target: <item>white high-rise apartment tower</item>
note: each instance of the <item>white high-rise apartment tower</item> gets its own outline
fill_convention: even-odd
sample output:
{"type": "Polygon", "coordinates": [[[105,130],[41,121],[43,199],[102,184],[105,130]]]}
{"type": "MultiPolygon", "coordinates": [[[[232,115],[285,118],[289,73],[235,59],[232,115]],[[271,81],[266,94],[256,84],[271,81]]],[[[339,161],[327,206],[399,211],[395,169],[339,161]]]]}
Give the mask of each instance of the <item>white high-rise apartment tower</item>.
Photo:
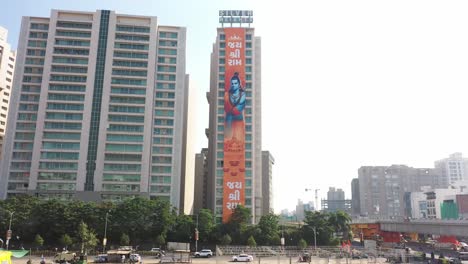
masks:
{"type": "Polygon", "coordinates": [[[185,170],[185,157],[188,80],[185,67],[186,28],[159,25],[156,17],[118,14],[112,11],[102,10],[91,12],[52,10],[50,17],[23,17],[22,21],[6,145],[4,158],[0,167],[0,198],[27,193],[46,199],[118,200],[139,195],[153,198],[157,197],[169,200],[173,206],[183,210],[185,170]]]}
{"type": "Polygon", "coordinates": [[[255,29],[250,27],[252,11],[220,11],[220,20],[224,21],[223,27],[217,29],[217,35],[211,56],[210,91],[207,95],[210,109],[209,127],[207,135],[209,140],[208,167],[208,181],[207,185],[209,190],[207,198],[208,207],[213,210],[218,222],[227,222],[233,209],[238,205],[242,205],[251,210],[252,222],[258,222],[263,213],[262,174],[261,114],[261,38],[255,36],[255,29]]]}
{"type": "Polygon", "coordinates": [[[451,185],[458,181],[468,180],[468,159],[463,157],[462,153],[457,153],[450,154],[448,158],[439,160],[435,162],[435,168],[438,168],[442,170],[442,181],[447,185],[451,185]]]}
{"type": "Polygon", "coordinates": [[[2,152],[7,122],[7,118],[9,106],[10,98],[12,91],[12,86],[16,56],[15,52],[11,50],[11,46],[7,43],[7,39],[8,31],[4,28],[0,26],[0,160],[2,160],[2,152]]]}

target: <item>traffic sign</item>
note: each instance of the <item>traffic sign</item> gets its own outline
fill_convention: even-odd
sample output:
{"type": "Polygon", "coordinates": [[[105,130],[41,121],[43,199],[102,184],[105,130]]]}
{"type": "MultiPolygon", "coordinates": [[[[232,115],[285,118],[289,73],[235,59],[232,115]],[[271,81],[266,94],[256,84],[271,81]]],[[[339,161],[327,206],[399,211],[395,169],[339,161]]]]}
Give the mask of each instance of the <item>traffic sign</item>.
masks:
{"type": "Polygon", "coordinates": [[[11,230],[7,230],[6,237],[7,240],[10,240],[12,236],[12,231],[11,230]]]}

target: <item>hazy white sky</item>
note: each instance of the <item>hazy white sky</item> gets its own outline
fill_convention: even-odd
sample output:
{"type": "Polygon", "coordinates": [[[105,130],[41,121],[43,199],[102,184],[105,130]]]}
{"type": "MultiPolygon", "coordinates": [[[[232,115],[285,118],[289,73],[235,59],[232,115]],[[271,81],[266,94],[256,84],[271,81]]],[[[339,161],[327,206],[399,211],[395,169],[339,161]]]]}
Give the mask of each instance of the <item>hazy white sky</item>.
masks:
{"type": "Polygon", "coordinates": [[[196,152],[208,145],[203,131],[208,125],[208,106],[205,95],[209,88],[209,64],[212,45],[215,40],[219,9],[253,10],[256,34],[262,37],[262,101],[263,149],[271,152],[276,161],[273,171],[274,179],[275,211],[285,208],[293,209],[298,199],[313,200],[314,192],[304,192],[305,188],[320,189],[319,196],[324,198],[330,186],[344,189],[347,197],[351,197],[350,184],[360,166],[402,164],[417,167],[432,167],[435,160],[443,158],[454,152],[463,152],[468,156],[468,15],[468,1],[300,1],[296,0],[278,1],[167,0],[101,1],[82,0],[78,1],[54,1],[16,0],[3,3],[0,25],[10,29],[9,41],[16,48],[21,16],[49,16],[51,8],[90,11],[98,9],[110,9],[120,13],[158,16],[161,24],[187,27],[187,69],[197,103],[196,136],[196,152]]]}

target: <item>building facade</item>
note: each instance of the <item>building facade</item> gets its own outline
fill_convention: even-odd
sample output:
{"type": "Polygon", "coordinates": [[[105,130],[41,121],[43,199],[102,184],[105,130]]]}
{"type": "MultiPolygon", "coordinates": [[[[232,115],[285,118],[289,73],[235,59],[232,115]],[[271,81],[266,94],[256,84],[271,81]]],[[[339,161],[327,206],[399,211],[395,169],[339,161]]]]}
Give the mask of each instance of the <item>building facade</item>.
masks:
{"type": "Polygon", "coordinates": [[[348,199],[347,201],[345,198],[345,194],[343,190],[339,188],[337,189],[333,187],[329,187],[329,189],[327,193],[327,199],[322,199],[321,202],[321,207],[322,211],[327,212],[333,212],[342,211],[347,213],[350,214],[351,212],[352,201],[348,199]]]}
{"type": "Polygon", "coordinates": [[[443,181],[446,185],[450,185],[458,181],[468,180],[468,159],[463,157],[462,153],[453,153],[447,158],[439,160],[435,162],[435,168],[442,170],[442,175],[443,181]]]}
{"type": "Polygon", "coordinates": [[[23,17],[21,27],[15,75],[5,153],[0,169],[0,198],[29,193],[45,199],[119,200],[139,195],[169,200],[173,206],[182,209],[184,199],[185,157],[188,79],[185,68],[185,54],[186,28],[159,25],[156,17],[117,14],[113,11],[101,10],[94,12],[84,12],[52,10],[50,17],[23,17]]]}
{"type": "Polygon", "coordinates": [[[208,203],[208,198],[210,194],[210,189],[208,185],[209,181],[208,180],[208,148],[203,148],[200,153],[197,153],[195,157],[195,173],[194,178],[195,176],[194,189],[194,196],[193,213],[197,215],[200,209],[209,208],[208,203]]]}
{"type": "Polygon", "coordinates": [[[272,171],[274,163],[275,162],[273,157],[269,151],[262,151],[262,190],[263,206],[262,211],[263,209],[262,215],[266,215],[274,212],[273,205],[273,196],[272,171]]]}
{"type": "Polygon", "coordinates": [[[360,205],[360,195],[359,184],[359,180],[358,178],[354,178],[351,182],[352,202],[351,209],[352,207],[352,216],[355,217],[360,216],[361,212],[360,205]]]}
{"type": "Polygon", "coordinates": [[[441,170],[429,168],[414,168],[403,165],[394,165],[390,166],[364,166],[358,169],[359,195],[361,214],[376,217],[404,217],[406,212],[405,207],[405,193],[416,191],[420,191],[421,186],[432,186],[435,188],[444,188],[446,187],[441,180],[441,170]]]}
{"type": "Polygon", "coordinates": [[[261,39],[255,36],[255,28],[245,27],[224,27],[217,29],[217,35],[211,56],[210,91],[207,95],[209,103],[209,128],[207,132],[209,145],[208,162],[208,172],[210,191],[213,195],[208,198],[209,209],[212,209],[218,222],[227,221],[234,208],[240,204],[251,210],[252,222],[258,222],[263,212],[261,130],[261,39]],[[230,93],[232,84],[238,87],[239,82],[242,89],[233,88],[234,92],[230,93]]]}
{"type": "Polygon", "coordinates": [[[14,73],[16,54],[15,52],[11,50],[11,46],[7,41],[8,32],[6,28],[0,27],[0,162],[2,159],[2,152],[7,123],[7,118],[12,90],[12,85],[14,73]]]}

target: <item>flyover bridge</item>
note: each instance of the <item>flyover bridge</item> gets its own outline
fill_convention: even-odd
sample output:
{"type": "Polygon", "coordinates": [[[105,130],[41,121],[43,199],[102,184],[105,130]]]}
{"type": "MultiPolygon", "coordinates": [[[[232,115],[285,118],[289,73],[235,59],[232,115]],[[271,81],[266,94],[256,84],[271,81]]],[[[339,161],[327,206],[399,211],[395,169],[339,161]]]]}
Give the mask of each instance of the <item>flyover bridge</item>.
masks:
{"type": "Polygon", "coordinates": [[[438,235],[459,236],[468,236],[468,220],[452,220],[430,219],[403,220],[385,219],[353,219],[352,224],[379,224],[380,230],[384,231],[393,232],[400,232],[426,234],[438,235]]]}

